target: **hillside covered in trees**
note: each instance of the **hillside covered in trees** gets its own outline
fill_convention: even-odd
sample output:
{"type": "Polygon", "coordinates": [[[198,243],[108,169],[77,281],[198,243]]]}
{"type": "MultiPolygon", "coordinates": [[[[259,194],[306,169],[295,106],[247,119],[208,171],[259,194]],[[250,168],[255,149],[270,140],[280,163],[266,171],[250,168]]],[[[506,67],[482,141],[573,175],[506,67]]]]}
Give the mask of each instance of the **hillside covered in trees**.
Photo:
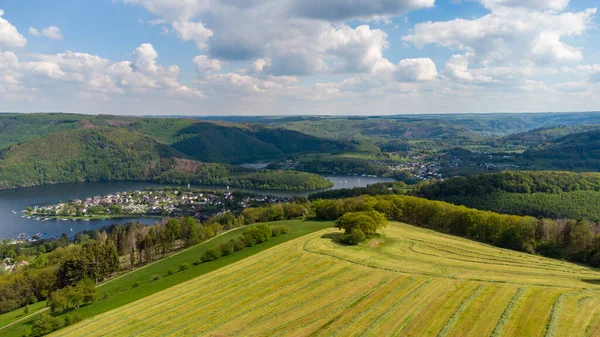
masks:
{"type": "Polygon", "coordinates": [[[227,185],[250,188],[296,190],[309,190],[329,187],[331,183],[317,175],[295,172],[257,171],[216,163],[204,163],[192,159],[192,157],[146,135],[122,128],[105,128],[79,129],[54,133],[44,137],[9,147],[0,152],[0,188],[10,188],[62,183],[89,181],[144,180],[166,183],[227,185]]]}
{"type": "Polygon", "coordinates": [[[504,172],[453,178],[421,187],[419,194],[430,199],[442,200],[475,208],[509,214],[537,216],[552,218],[585,218],[595,220],[600,219],[600,173],[581,173],[542,171],[536,172],[520,171],[518,172],[504,172]]]}
{"type": "Polygon", "coordinates": [[[524,153],[524,157],[529,160],[547,160],[551,162],[552,166],[567,169],[580,169],[597,171],[600,170],[600,130],[592,131],[574,134],[559,138],[554,141],[546,143],[534,149],[529,150],[524,153]]]}

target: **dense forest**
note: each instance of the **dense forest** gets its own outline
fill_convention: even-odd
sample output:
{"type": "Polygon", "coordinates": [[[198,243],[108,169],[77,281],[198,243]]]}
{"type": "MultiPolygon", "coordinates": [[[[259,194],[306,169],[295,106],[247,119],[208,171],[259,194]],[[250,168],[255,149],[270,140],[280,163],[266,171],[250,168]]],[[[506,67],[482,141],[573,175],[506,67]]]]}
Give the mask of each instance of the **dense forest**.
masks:
{"type": "Polygon", "coordinates": [[[600,173],[580,173],[545,171],[532,172],[526,171],[504,172],[452,178],[444,181],[423,185],[417,193],[429,199],[437,199],[480,209],[509,214],[537,216],[552,218],[565,218],[576,219],[580,217],[593,220],[600,220],[600,173]]]}
{"type": "Polygon", "coordinates": [[[596,171],[600,170],[600,131],[591,131],[589,132],[573,134],[560,138],[542,145],[536,148],[529,150],[524,153],[524,158],[528,160],[546,160],[550,161],[552,166],[565,169],[582,169],[596,171]]]}
{"type": "Polygon", "coordinates": [[[189,159],[189,156],[178,151],[145,135],[118,128],[97,128],[93,129],[83,129],[54,133],[45,137],[9,147],[0,152],[0,188],[10,188],[48,184],[89,181],[140,180],[157,181],[163,183],[228,185],[237,187],[267,189],[294,190],[312,190],[330,187],[332,183],[319,176],[301,172],[258,171],[222,164],[208,164],[189,159]]]}

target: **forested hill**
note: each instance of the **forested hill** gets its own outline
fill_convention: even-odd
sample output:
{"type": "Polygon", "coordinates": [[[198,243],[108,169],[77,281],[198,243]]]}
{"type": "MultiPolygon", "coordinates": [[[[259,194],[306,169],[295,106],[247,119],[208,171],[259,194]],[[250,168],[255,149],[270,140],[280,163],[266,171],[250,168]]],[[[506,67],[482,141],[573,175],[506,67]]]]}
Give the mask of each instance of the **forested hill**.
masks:
{"type": "Polygon", "coordinates": [[[600,170],[600,130],[593,131],[569,135],[543,145],[535,149],[529,150],[524,153],[525,158],[530,159],[547,159],[552,160],[552,166],[569,169],[580,168],[596,170],[600,170]]]}
{"type": "Polygon", "coordinates": [[[501,141],[507,143],[513,143],[532,146],[541,145],[546,142],[550,142],[566,136],[587,132],[600,130],[600,125],[596,124],[591,125],[563,126],[548,128],[536,129],[528,132],[513,134],[502,138],[501,141]]]}
{"type": "Polygon", "coordinates": [[[580,173],[545,171],[527,172],[504,172],[452,178],[447,180],[424,186],[418,191],[421,195],[431,199],[442,200],[475,208],[510,214],[537,216],[552,218],[568,218],[572,219],[583,218],[595,220],[600,220],[600,173],[580,173]]]}
{"type": "Polygon", "coordinates": [[[0,151],[0,188],[11,188],[60,183],[91,181],[138,180],[159,181],[165,183],[181,183],[230,185],[250,188],[308,190],[329,187],[331,183],[319,176],[306,173],[290,172],[257,172],[227,165],[203,163],[193,160],[187,155],[146,135],[123,128],[106,127],[73,130],[53,133],[47,136],[9,147],[0,151]]]}
{"type": "Polygon", "coordinates": [[[173,147],[195,159],[206,162],[241,163],[280,157],[290,154],[309,152],[329,152],[352,151],[355,146],[351,143],[344,144],[340,142],[321,139],[290,130],[260,125],[222,125],[200,121],[178,131],[174,138],[173,147]]]}
{"type": "Polygon", "coordinates": [[[202,162],[233,163],[251,162],[282,157],[290,154],[310,152],[323,152],[332,153],[344,151],[356,151],[360,145],[355,142],[344,142],[322,139],[295,131],[273,126],[258,124],[240,124],[220,122],[206,122],[193,119],[157,118],[132,118],[108,115],[96,115],[58,114],[0,114],[0,150],[9,146],[42,138],[55,133],[74,130],[86,130],[100,128],[123,129],[147,136],[170,146],[189,157],[202,162]]]}

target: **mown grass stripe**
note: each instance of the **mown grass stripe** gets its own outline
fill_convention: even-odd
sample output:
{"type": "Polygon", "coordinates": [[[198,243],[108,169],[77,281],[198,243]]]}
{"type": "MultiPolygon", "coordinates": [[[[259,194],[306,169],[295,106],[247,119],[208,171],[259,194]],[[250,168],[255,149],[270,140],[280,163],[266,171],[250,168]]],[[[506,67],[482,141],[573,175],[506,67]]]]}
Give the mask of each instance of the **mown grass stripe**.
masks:
{"type": "Polygon", "coordinates": [[[392,297],[398,292],[404,289],[410,284],[414,283],[415,279],[413,277],[406,279],[403,283],[396,287],[385,296],[378,301],[374,304],[369,306],[369,307],[355,315],[353,315],[351,319],[332,333],[331,336],[338,336],[350,326],[355,322],[359,320],[366,315],[377,308],[383,303],[392,297]]]}
{"type": "Polygon", "coordinates": [[[421,284],[412,291],[401,298],[393,305],[384,312],[367,327],[359,336],[362,337],[369,336],[372,330],[377,326],[384,320],[399,307],[409,300],[416,296],[419,292],[430,284],[433,280],[427,280],[421,284]]]}
{"type": "Polygon", "coordinates": [[[463,301],[448,320],[442,328],[436,337],[445,337],[450,331],[454,326],[460,317],[465,311],[468,307],[475,299],[476,297],[480,295],[483,290],[487,286],[482,284],[483,285],[479,285],[471,295],[463,300],[463,301]]]}
{"type": "Polygon", "coordinates": [[[495,326],[490,337],[500,337],[503,332],[505,326],[508,322],[511,316],[513,311],[523,296],[526,291],[527,290],[522,287],[517,289],[517,290],[506,306],[495,326]]]}
{"type": "Polygon", "coordinates": [[[562,309],[562,305],[568,294],[564,293],[559,295],[555,301],[552,307],[550,315],[547,323],[545,332],[544,337],[555,337],[556,331],[558,324],[558,318],[562,309]]]}
{"type": "MultiPolygon", "coordinates": [[[[285,273],[285,278],[278,278],[276,282],[268,282],[269,278],[263,278],[257,283],[247,282],[243,282],[244,286],[239,290],[255,287],[259,284],[264,284],[264,287],[260,287],[261,292],[257,294],[251,291],[246,292],[250,295],[241,298],[233,294],[228,294],[228,296],[214,299],[220,303],[225,303],[225,305],[220,305],[217,309],[199,317],[195,317],[193,321],[202,322],[206,319],[206,321],[210,321],[210,317],[214,317],[220,313],[226,314],[229,307],[243,306],[241,303],[253,296],[272,294],[271,291],[273,289],[277,292],[282,292],[285,288],[281,285],[287,282],[293,282],[296,276],[304,271],[304,267],[301,265],[296,268],[293,268],[294,272],[290,273],[285,273]],[[229,300],[230,297],[234,297],[234,300],[229,300]]],[[[177,321],[187,321],[187,315],[181,315],[177,314],[177,306],[170,306],[169,311],[171,315],[175,315],[177,321]]],[[[329,268],[333,264],[327,263],[313,266],[315,272],[329,268]]],[[[152,321],[151,318],[157,315],[164,315],[168,312],[159,311],[151,316],[145,316],[152,321]]],[[[141,332],[150,330],[156,326],[146,326],[141,332]]],[[[169,299],[169,303],[180,303],[180,301],[178,300],[169,299]]],[[[189,293],[184,293],[183,296],[187,296],[188,303],[190,302],[189,293]]],[[[280,275],[281,272],[275,274],[275,276],[280,275]]],[[[176,322],[170,320],[171,324],[176,322]]],[[[160,322],[155,325],[160,326],[160,322]]]]}

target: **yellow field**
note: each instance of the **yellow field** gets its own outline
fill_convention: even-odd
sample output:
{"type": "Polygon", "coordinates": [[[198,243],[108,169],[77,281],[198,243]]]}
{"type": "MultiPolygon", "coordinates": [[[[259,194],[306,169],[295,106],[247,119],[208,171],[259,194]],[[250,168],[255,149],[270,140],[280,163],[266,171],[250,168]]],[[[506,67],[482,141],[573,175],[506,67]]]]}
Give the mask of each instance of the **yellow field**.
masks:
{"type": "Polygon", "coordinates": [[[390,223],[384,234],[383,240],[375,239],[364,245],[351,247],[337,245],[330,238],[337,230],[326,230],[291,241],[206,275],[57,332],[61,336],[399,336],[600,336],[600,272],[587,267],[501,249],[399,223],[390,223]]]}

